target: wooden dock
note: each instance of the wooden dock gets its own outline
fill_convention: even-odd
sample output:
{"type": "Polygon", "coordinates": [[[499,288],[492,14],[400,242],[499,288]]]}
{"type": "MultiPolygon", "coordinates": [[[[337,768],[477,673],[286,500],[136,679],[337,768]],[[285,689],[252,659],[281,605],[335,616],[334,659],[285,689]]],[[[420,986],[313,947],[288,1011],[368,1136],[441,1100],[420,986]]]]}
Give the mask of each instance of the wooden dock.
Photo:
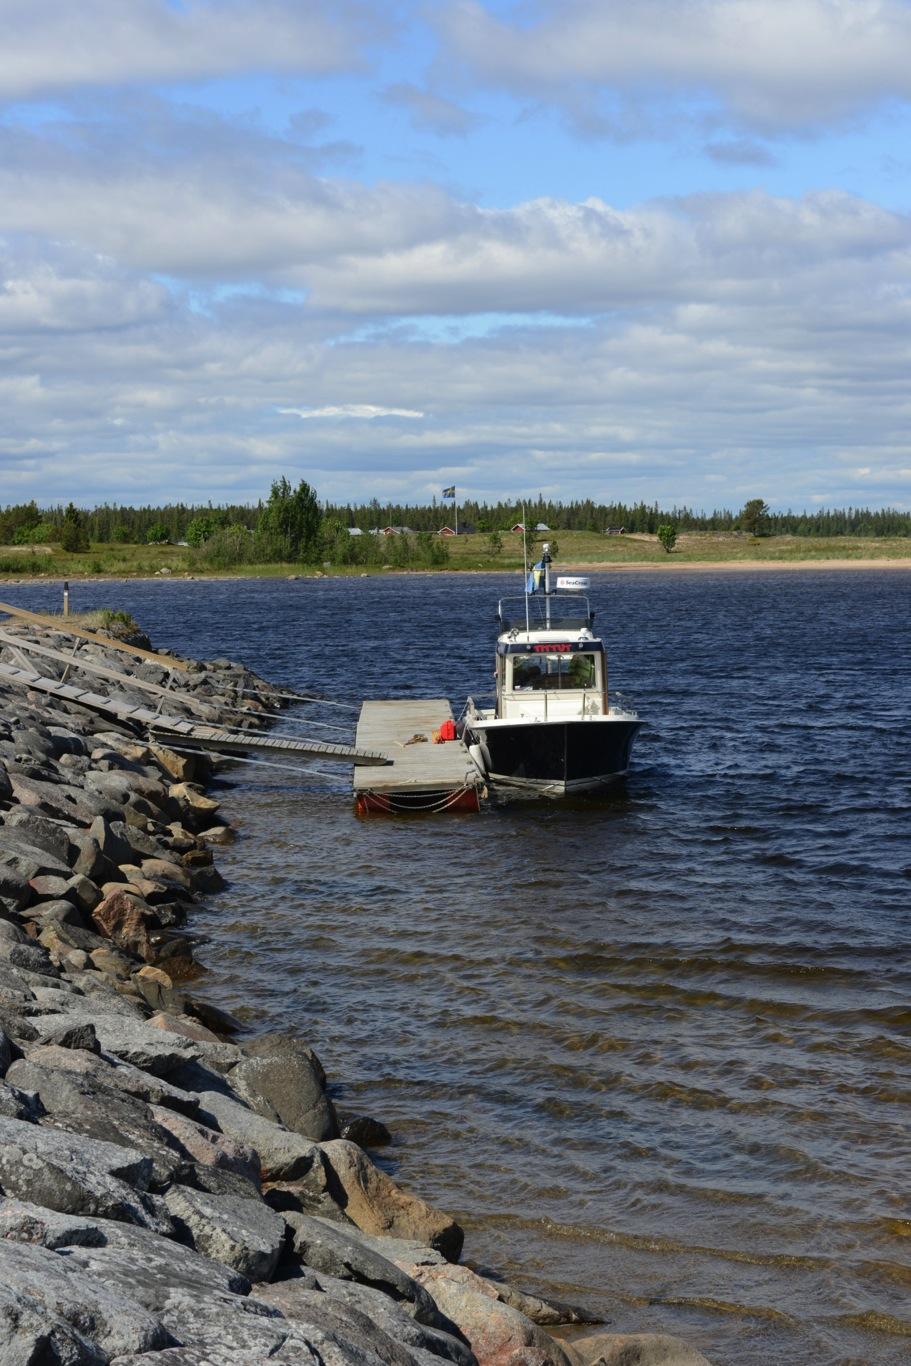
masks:
{"type": "Polygon", "coordinates": [[[485,782],[472,761],[462,739],[434,744],[432,737],[444,721],[454,719],[447,699],[400,699],[363,702],[356,733],[356,744],[359,749],[385,755],[389,761],[388,766],[353,769],[353,788],[358,815],[377,812],[466,810],[478,811],[485,782]]]}

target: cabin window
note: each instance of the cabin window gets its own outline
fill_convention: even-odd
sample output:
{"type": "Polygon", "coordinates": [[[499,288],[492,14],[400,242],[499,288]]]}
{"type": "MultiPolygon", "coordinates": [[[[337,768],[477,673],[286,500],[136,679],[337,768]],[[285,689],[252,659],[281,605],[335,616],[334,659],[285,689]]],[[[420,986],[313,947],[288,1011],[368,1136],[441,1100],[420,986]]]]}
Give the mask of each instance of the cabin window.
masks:
{"type": "Polygon", "coordinates": [[[597,655],[593,652],[557,654],[534,653],[512,655],[512,686],[514,690],[551,690],[593,688],[598,685],[597,655]]]}

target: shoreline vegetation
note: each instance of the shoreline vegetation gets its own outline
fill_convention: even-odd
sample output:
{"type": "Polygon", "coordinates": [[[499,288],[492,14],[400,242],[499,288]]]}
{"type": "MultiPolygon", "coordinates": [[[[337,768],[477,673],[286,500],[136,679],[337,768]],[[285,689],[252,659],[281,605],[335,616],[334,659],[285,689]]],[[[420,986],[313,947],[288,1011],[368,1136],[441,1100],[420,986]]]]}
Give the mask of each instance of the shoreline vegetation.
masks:
{"type": "Polygon", "coordinates": [[[806,562],[828,567],[828,562],[911,561],[911,513],[896,509],[824,509],[811,513],[773,513],[762,498],[751,498],[738,513],[721,509],[708,514],[685,508],[662,509],[656,504],[596,504],[590,499],[566,503],[536,499],[487,505],[464,499],[457,509],[454,485],[443,491],[453,504],[382,505],[376,500],[355,506],[322,502],[308,482],[273,481],[268,499],[257,504],[202,508],[180,504],[151,507],[39,508],[35,502],[0,508],[0,581],[7,578],[306,577],[326,574],[358,576],[399,571],[508,572],[536,560],[545,541],[556,563],[583,569],[787,565],[806,562]]]}
{"type": "MultiPolygon", "coordinates": [[[[402,555],[403,536],[384,537],[375,563],[341,563],[328,557],[309,565],[292,560],[220,566],[209,564],[199,549],[171,544],[140,545],[93,543],[83,552],[68,552],[58,545],[0,546],[0,583],[14,581],[136,579],[181,577],[223,579],[332,576],[359,577],[402,572],[443,573],[502,573],[523,571],[522,536],[504,532],[500,549],[492,552],[488,535],[477,533],[441,539],[437,562],[402,555]]],[[[529,537],[529,558],[536,558],[542,541],[550,539],[558,566],[569,571],[592,572],[643,570],[664,573],[676,570],[709,571],[731,570],[750,571],[769,569],[911,568],[911,537],[812,536],[773,535],[754,537],[736,533],[680,532],[670,553],[664,549],[656,534],[641,533],[607,536],[589,532],[559,531],[529,537]]]]}
{"type": "MultiPolygon", "coordinates": [[[[213,855],[235,837],[209,791],[219,758],[170,747],[168,737],[70,698],[43,695],[8,674],[0,691],[0,1360],[126,1366],[323,1362],[327,1366],[499,1366],[506,1361],[535,1366],[709,1366],[704,1356],[681,1340],[664,1334],[591,1332],[592,1316],[516,1289],[460,1260],[464,1233],[453,1219],[397,1185],[369,1156],[391,1138],[379,1120],[344,1113],[344,1098],[332,1100],[320,1061],[305,1040],[290,1034],[249,1034],[200,990],[192,907],[201,898],[226,888],[213,855]]],[[[142,685],[170,686],[167,714],[243,729],[259,727],[282,706],[282,695],[238,664],[127,656],[106,640],[82,644],[78,661],[117,674],[116,695],[134,705],[149,702],[142,685]]],[[[72,639],[50,626],[5,622],[0,661],[13,667],[27,643],[60,653],[72,639]]],[[[151,644],[125,612],[110,612],[106,624],[121,642],[146,650],[151,644]]]]}

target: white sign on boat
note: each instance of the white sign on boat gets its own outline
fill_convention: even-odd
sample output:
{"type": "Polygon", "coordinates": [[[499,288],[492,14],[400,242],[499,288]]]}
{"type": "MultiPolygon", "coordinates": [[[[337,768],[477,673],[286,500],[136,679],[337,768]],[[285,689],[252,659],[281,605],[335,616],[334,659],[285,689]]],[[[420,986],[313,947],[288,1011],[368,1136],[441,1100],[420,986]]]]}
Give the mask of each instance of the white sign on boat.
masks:
{"type": "Polygon", "coordinates": [[[558,576],[556,585],[558,590],[577,591],[585,591],[589,589],[591,580],[587,577],[573,576],[558,576]]]}

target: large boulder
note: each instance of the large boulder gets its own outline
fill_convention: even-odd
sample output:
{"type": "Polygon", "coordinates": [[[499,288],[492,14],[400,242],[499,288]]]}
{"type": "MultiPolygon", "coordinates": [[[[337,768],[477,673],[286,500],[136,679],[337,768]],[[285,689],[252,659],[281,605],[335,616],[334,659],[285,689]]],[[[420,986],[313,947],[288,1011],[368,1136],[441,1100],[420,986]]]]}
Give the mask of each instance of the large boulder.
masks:
{"type": "Polygon", "coordinates": [[[241,1198],[231,1195],[216,1195],[175,1185],[165,1195],[165,1202],[179,1232],[194,1250],[237,1270],[254,1282],[268,1280],[274,1272],[285,1243],[286,1229],[284,1221],[259,1198],[241,1198]]]}
{"type": "Polygon", "coordinates": [[[26,833],[4,823],[0,828],[0,866],[13,870],[28,880],[43,875],[60,875],[67,880],[72,874],[66,858],[31,842],[26,833]]]}
{"type": "Polygon", "coordinates": [[[17,831],[19,835],[33,846],[44,850],[55,857],[61,865],[69,866],[69,861],[71,848],[68,829],[63,825],[28,808],[18,807],[7,813],[4,819],[4,827],[17,831]]]}
{"type": "Polygon", "coordinates": [[[140,1151],[0,1116],[0,1189],[5,1194],[62,1212],[83,1213],[129,1223],[170,1234],[171,1223],[146,1194],[153,1171],[152,1159],[140,1151]]]}
{"type": "Polygon", "coordinates": [[[132,862],[133,858],[133,848],[127,836],[125,824],[118,820],[100,816],[93,821],[88,832],[99,848],[102,854],[112,866],[118,867],[122,864],[132,862]]]}
{"type": "Polygon", "coordinates": [[[157,914],[140,896],[124,890],[110,892],[92,911],[92,922],[101,935],[108,939],[126,954],[151,962],[159,955],[163,938],[163,927],[157,914]]]}
{"type": "Polygon", "coordinates": [[[661,1333],[622,1334],[599,1332],[564,1344],[573,1366],[710,1366],[709,1361],[697,1350],[680,1338],[661,1333]]]}
{"type": "Polygon", "coordinates": [[[466,1344],[453,1336],[417,1322],[403,1308],[378,1291],[357,1284],[320,1276],[317,1287],[302,1277],[256,1288],[257,1299],[278,1308],[289,1320],[318,1321],[328,1326],[331,1321],[336,1332],[362,1351],[376,1353],[387,1366],[414,1366],[419,1361],[429,1366],[434,1359],[454,1362],[458,1366],[478,1366],[466,1344]]]}
{"type": "Polygon", "coordinates": [[[308,1046],[288,1036],[273,1034],[264,1036],[245,1046],[246,1057],[232,1070],[231,1087],[258,1113],[316,1142],[338,1137],[338,1123],[334,1108],[325,1091],[325,1074],[317,1057],[308,1046]]]}
{"type": "Polygon", "coordinates": [[[402,1190],[384,1173],[377,1168],[357,1145],[343,1140],[322,1143],[321,1148],[330,1168],[330,1192],[351,1220],[367,1233],[417,1240],[438,1250],[452,1261],[460,1256],[464,1238],[463,1230],[450,1216],[434,1208],[421,1199],[402,1190]]]}
{"type": "MultiPolygon", "coordinates": [[[[121,1006],[123,1011],[101,1013],[97,1002],[78,997],[66,1008],[70,1024],[93,1022],[101,1048],[144,1072],[165,1078],[185,1063],[193,1061],[198,1055],[199,1045],[172,1033],[151,1027],[133,1012],[128,1003],[114,995],[112,1002],[121,1006]]],[[[32,1023],[39,1033],[59,1025],[63,1021],[46,1016],[33,1016],[32,1023]]]]}
{"type": "Polygon", "coordinates": [[[326,1172],[321,1150],[318,1145],[261,1116],[222,1091],[205,1090],[197,1093],[200,1106],[199,1119],[204,1123],[255,1149],[261,1159],[263,1179],[267,1181],[306,1181],[315,1191],[326,1192],[326,1172]]]}
{"type": "Polygon", "coordinates": [[[64,1363],[99,1366],[124,1353],[145,1353],[166,1347],[174,1340],[159,1318],[124,1292],[87,1273],[72,1260],[46,1248],[0,1239],[0,1360],[13,1366],[64,1363]]]}
{"type": "Polygon", "coordinates": [[[152,1112],[158,1125],[167,1130],[197,1164],[233,1173],[246,1179],[259,1195],[261,1172],[259,1155],[254,1149],[222,1133],[197,1122],[189,1117],[163,1105],[152,1105],[152,1112]]]}
{"type": "Polygon", "coordinates": [[[480,1366],[576,1366],[569,1354],[541,1328],[516,1310],[500,1301],[489,1283],[466,1267],[443,1265],[414,1267],[415,1279],[429,1291],[438,1307],[457,1327],[469,1344],[480,1366]]]}
{"type": "Polygon", "coordinates": [[[39,1066],[30,1060],[22,1059],[12,1064],[7,1073],[8,1082],[22,1091],[36,1095],[55,1128],[141,1152],[150,1158],[153,1164],[152,1181],[157,1188],[180,1177],[187,1156],[169,1130],[158,1123],[150,1106],[142,1100],[99,1082],[98,1078],[39,1066]]]}
{"type": "Polygon", "coordinates": [[[359,1239],[356,1228],[350,1230],[329,1221],[301,1214],[287,1213],[284,1218],[291,1231],[294,1255],[311,1270],[345,1281],[354,1281],[379,1291],[404,1305],[408,1312],[418,1319],[431,1324],[440,1322],[433,1300],[414,1278],[359,1239]]]}

